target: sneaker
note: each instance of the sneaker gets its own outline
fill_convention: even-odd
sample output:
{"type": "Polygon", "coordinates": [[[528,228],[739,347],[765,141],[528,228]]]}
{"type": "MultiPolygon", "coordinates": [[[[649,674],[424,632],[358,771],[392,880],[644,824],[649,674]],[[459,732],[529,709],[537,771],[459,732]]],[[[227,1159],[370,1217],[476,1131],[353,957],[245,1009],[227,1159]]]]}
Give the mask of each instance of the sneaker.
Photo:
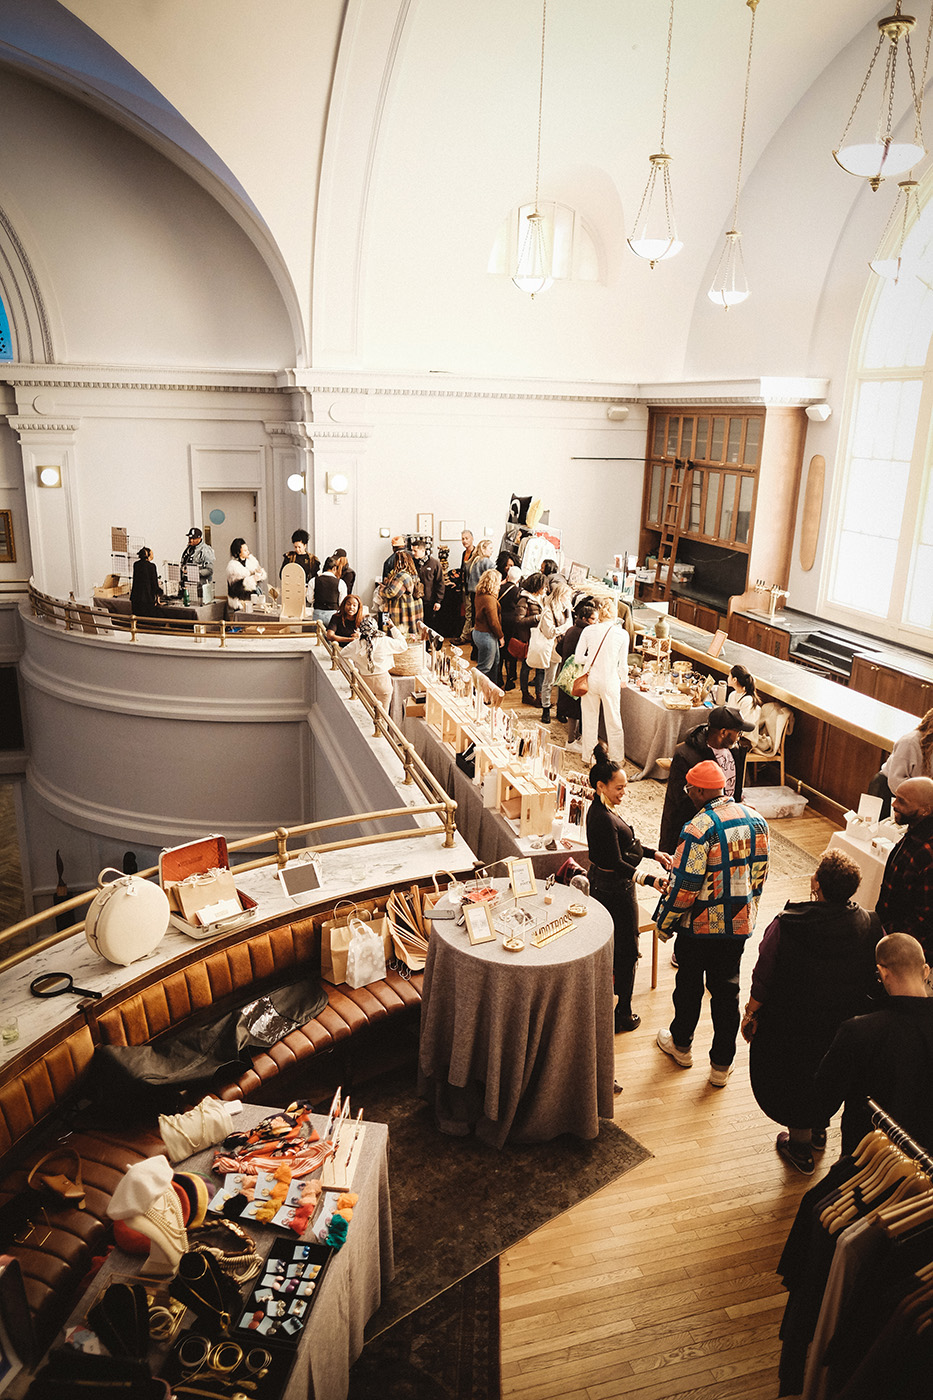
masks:
{"type": "Polygon", "coordinates": [[[721,1067],[710,1064],[709,1081],[710,1085],[718,1088],[725,1087],[733,1069],[732,1065],[721,1067]]]}
{"type": "Polygon", "coordinates": [[[693,1062],[692,1054],[690,1048],[682,1049],[674,1045],[670,1030],[659,1030],[656,1039],[656,1043],[661,1050],[672,1058],[681,1067],[688,1068],[692,1066],[693,1062]]]}
{"type": "Polygon", "coordinates": [[[825,1150],[827,1143],[827,1129],[811,1130],[811,1151],[820,1152],[825,1150]]]}
{"type": "Polygon", "coordinates": [[[573,752],[582,753],[582,741],[578,739],[568,742],[565,746],[565,750],[573,752]]]}
{"type": "Polygon", "coordinates": [[[775,1145],[777,1151],[787,1162],[804,1175],[814,1174],[815,1166],[810,1148],[806,1145],[792,1142],[788,1132],[782,1132],[777,1135],[775,1145]]]}

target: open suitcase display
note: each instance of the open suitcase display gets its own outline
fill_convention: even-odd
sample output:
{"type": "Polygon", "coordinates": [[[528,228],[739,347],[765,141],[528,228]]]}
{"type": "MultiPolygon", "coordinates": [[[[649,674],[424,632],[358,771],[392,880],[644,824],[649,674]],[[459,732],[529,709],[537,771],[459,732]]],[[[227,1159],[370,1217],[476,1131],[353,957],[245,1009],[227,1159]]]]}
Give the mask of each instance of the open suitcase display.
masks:
{"type": "Polygon", "coordinates": [[[170,901],[170,925],[195,939],[203,939],[239,928],[255,916],[256,900],[236,888],[230,867],[226,839],[221,835],[216,834],[161,852],[159,860],[160,883],[170,901]],[[229,912],[214,920],[202,921],[202,911],[219,904],[227,907],[229,912]],[[237,909],[230,907],[235,901],[237,909]]]}

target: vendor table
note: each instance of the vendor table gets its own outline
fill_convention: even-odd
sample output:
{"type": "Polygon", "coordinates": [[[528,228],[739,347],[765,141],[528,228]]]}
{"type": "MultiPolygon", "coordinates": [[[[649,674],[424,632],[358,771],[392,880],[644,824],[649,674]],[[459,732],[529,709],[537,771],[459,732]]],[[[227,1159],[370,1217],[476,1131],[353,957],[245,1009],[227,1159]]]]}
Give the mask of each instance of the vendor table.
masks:
{"type": "Polygon", "coordinates": [[[390,717],[395,724],[401,727],[405,716],[405,704],[411,695],[419,691],[423,692],[425,687],[424,678],[417,675],[396,676],[392,675],[392,697],[390,702],[389,713],[390,717]]]}
{"type": "Polygon", "coordinates": [[[664,771],[656,768],[658,758],[670,758],[675,748],[690,730],[705,722],[709,712],[705,707],[694,707],[688,710],[668,709],[656,693],[640,691],[635,685],[628,685],[621,688],[620,708],[624,734],[626,758],[642,764],[641,771],[631,777],[630,782],[648,777],[665,777],[664,771]]]}
{"type": "MultiPolygon", "coordinates": [[[[440,1130],[461,1137],[474,1130],[478,1138],[499,1149],[507,1142],[547,1141],[565,1132],[587,1139],[598,1135],[600,1118],[613,1115],[614,1049],[611,918],[601,905],[570,887],[553,886],[553,904],[544,906],[541,881],[536,895],[521,901],[542,925],[564,913],[571,902],[582,903],[588,912],[564,934],[538,949],[527,934],[523,952],[507,952],[500,938],[472,946],[464,927],[451,920],[434,920],[424,977],[419,1058],[419,1092],[431,1103],[440,1130]]],[[[493,881],[497,888],[506,889],[509,882],[493,881]]]]}
{"type": "Polygon", "coordinates": [[[878,899],[887,858],[874,853],[869,845],[854,840],[842,831],[837,831],[832,834],[827,850],[840,850],[858,865],[862,878],[853,900],[863,908],[870,911],[874,910],[878,899]]]}
{"type": "MultiPolygon", "coordinates": [[[[394,1274],[391,1213],[387,1158],[388,1129],[384,1124],[365,1122],[361,1150],[352,1188],[359,1196],[344,1246],[332,1257],[299,1343],[294,1365],[282,1400],[306,1400],[312,1393],[316,1400],[345,1400],[349,1385],[349,1367],[362,1351],[364,1325],[380,1304],[382,1287],[394,1274]]],[[[140,1260],[114,1249],[69,1318],[69,1327],[82,1322],[90,1306],[112,1275],[132,1275],[140,1260]]],[[[258,1253],[267,1255],[275,1239],[299,1240],[293,1233],[246,1221],[246,1227],[256,1240],[258,1253]]],[[[233,1121],[237,1131],[255,1126],[276,1109],[247,1104],[233,1121]]],[[[217,1149],[213,1147],[178,1164],[175,1169],[211,1174],[211,1165],[217,1149]]],[[[314,1116],[314,1125],[321,1134],[326,1129],[327,1118],[314,1116]]],[[[152,1367],[154,1374],[161,1365],[161,1356],[153,1352],[152,1367]]],[[[189,1313],[185,1325],[190,1327],[193,1315],[189,1313]]]]}

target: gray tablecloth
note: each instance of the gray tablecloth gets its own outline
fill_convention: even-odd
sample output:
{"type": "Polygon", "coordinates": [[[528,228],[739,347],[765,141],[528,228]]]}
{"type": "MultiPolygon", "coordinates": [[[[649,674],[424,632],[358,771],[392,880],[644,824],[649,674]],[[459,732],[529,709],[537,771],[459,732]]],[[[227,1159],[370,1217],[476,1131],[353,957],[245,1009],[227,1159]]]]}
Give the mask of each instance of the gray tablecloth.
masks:
{"type": "Polygon", "coordinates": [[[404,710],[407,699],[415,692],[424,690],[424,681],[422,676],[392,676],[392,694],[389,710],[390,719],[401,728],[404,717],[404,710]]]}
{"type": "Polygon", "coordinates": [[[706,721],[709,711],[702,706],[685,710],[670,710],[652,693],[639,691],[633,684],[621,688],[620,705],[627,759],[642,764],[641,771],[633,776],[633,780],[649,777],[665,777],[663,771],[656,768],[657,758],[670,758],[676,746],[690,730],[706,721]]]}
{"type": "MultiPolygon", "coordinates": [[[[282,1400],[306,1400],[313,1393],[315,1400],[345,1400],[349,1384],[349,1367],[362,1351],[364,1326],[380,1304],[382,1287],[394,1274],[391,1212],[387,1157],[388,1128],[382,1123],[366,1123],[363,1146],[352,1188],[360,1195],[344,1246],[329,1263],[327,1273],[300,1342],[294,1367],[282,1400]]],[[[126,1275],[134,1271],[139,1261],[115,1249],[72,1314],[71,1324],[82,1318],[111,1274],[126,1275]]],[[[290,1233],[245,1222],[261,1253],[267,1253],[275,1238],[298,1238],[290,1233]]],[[[276,1110],[248,1103],[233,1120],[237,1131],[256,1125],[276,1110]]],[[[179,1163],[175,1170],[191,1170],[210,1175],[215,1147],[179,1163]]],[[[315,1117],[315,1127],[323,1132],[327,1119],[315,1117]]],[[[192,1325],[190,1313],[184,1325],[192,1325]]],[[[154,1372],[162,1358],[153,1362],[154,1372]]]]}
{"type": "Polygon", "coordinates": [[[539,949],[528,938],[523,952],[507,953],[500,939],[472,946],[465,929],[451,921],[435,920],[425,969],[419,1055],[419,1091],[431,1104],[441,1131],[460,1136],[474,1130],[479,1138],[499,1149],[508,1141],[547,1141],[564,1132],[591,1139],[599,1133],[599,1118],[613,1115],[614,1050],[611,919],[601,905],[564,886],[554,886],[554,904],[545,908],[541,882],[538,895],[523,902],[542,924],[565,910],[572,899],[586,904],[588,912],[567,933],[539,949]]]}
{"type": "Polygon", "coordinates": [[[457,767],[452,750],[422,718],[404,719],[403,731],[429,769],[447,792],[457,803],[457,827],[460,834],[482,862],[487,865],[516,856],[533,856],[537,873],[544,873],[561,865],[572,854],[586,866],[585,845],[559,848],[555,853],[532,847],[530,838],[519,838],[506,818],[498,811],[484,807],[482,790],[457,767]]]}

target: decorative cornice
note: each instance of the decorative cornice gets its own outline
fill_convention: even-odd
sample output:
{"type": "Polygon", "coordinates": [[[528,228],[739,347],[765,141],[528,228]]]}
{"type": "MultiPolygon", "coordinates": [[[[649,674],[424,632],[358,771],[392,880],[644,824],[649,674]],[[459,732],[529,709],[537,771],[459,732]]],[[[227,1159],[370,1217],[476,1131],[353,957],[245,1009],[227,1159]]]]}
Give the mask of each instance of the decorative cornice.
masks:
{"type": "Polygon", "coordinates": [[[80,425],[81,419],[75,419],[55,421],[43,418],[29,418],[9,416],[6,420],[12,429],[20,434],[41,433],[76,433],[80,425]]]}
{"type": "Polygon", "coordinates": [[[268,422],[263,425],[270,437],[284,436],[304,445],[309,445],[316,441],[349,439],[362,440],[371,438],[371,429],[367,427],[339,427],[332,425],[318,425],[312,422],[268,422]]]}

